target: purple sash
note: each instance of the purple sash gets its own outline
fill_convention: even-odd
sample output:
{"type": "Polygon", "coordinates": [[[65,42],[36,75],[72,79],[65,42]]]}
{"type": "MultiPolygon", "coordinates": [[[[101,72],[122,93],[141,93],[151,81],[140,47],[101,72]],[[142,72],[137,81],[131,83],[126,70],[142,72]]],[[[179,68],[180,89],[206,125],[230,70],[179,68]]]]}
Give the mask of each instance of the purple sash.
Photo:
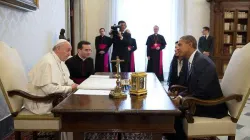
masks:
{"type": "MultiPolygon", "coordinates": [[[[108,62],[109,58],[109,54],[107,53],[105,53],[104,56],[104,72],[109,72],[109,68],[108,70],[109,67],[109,63],[108,62]]],[[[99,49],[103,50],[108,46],[106,44],[99,44],[99,49]]]]}
{"type": "MultiPolygon", "coordinates": [[[[163,66],[162,59],[163,53],[162,55],[162,50],[160,50],[160,59],[159,72],[160,75],[163,74],[163,66]]],[[[156,49],[156,48],[161,46],[161,44],[155,44],[157,45],[153,44],[155,45],[151,46],[151,49],[156,49]]]]}
{"type": "MultiPolygon", "coordinates": [[[[135,67],[134,56],[134,52],[131,52],[130,61],[130,72],[134,72],[135,71],[135,67]]],[[[128,48],[132,49],[132,46],[128,46],[128,48]]]]}

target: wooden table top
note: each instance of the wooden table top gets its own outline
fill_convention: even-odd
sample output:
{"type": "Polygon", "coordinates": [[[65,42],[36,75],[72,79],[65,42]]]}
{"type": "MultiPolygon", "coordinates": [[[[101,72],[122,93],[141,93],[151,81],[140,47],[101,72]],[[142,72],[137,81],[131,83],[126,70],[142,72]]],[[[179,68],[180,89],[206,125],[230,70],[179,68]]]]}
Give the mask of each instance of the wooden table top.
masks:
{"type": "MultiPolygon", "coordinates": [[[[90,95],[72,94],[54,108],[53,107],[52,112],[56,114],[75,113],[108,113],[115,114],[113,113],[126,114],[161,114],[173,116],[176,116],[180,114],[178,107],[177,109],[166,93],[166,92],[157,78],[154,73],[147,73],[147,95],[143,97],[139,97],[130,96],[128,92],[126,92],[128,98],[122,99],[113,99],[106,95],[90,95]]],[[[130,73],[122,73],[121,75],[123,79],[129,78],[130,73]]],[[[99,74],[106,75],[112,73],[96,73],[99,74]]]]}

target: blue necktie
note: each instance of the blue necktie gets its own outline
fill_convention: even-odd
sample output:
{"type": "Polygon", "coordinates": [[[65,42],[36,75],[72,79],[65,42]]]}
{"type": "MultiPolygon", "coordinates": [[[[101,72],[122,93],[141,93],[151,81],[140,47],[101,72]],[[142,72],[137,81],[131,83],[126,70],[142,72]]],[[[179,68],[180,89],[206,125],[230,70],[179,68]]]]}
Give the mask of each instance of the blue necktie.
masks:
{"type": "Polygon", "coordinates": [[[188,62],[188,75],[190,75],[191,71],[191,64],[192,63],[188,62]]]}

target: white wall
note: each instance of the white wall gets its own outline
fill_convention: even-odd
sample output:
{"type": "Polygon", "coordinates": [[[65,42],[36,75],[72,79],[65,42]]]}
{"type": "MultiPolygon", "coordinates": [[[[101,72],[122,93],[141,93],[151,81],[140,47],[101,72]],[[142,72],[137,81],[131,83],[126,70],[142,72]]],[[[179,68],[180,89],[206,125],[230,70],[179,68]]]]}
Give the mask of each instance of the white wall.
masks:
{"type": "Polygon", "coordinates": [[[65,28],[65,0],[39,0],[39,9],[33,12],[27,12],[23,11],[3,5],[0,5],[0,40],[5,42],[12,47],[17,49],[22,59],[26,69],[26,71],[30,70],[35,63],[46,53],[50,51],[55,42],[58,38],[59,34],[61,28],[65,28]]]}
{"type": "Polygon", "coordinates": [[[96,59],[95,58],[95,52],[96,54],[95,47],[95,37],[99,35],[99,29],[101,28],[105,28],[107,34],[109,37],[108,33],[110,29],[111,23],[111,8],[112,0],[75,0],[75,6],[74,4],[75,12],[74,10],[75,18],[75,45],[77,48],[77,43],[81,40],[85,40],[89,41],[92,45],[92,51],[93,49],[92,58],[96,59]]]}
{"type": "Polygon", "coordinates": [[[83,29],[87,29],[84,33],[84,39],[85,39],[91,42],[93,50],[93,55],[92,53],[93,58],[95,58],[95,54],[96,52],[94,48],[95,42],[95,37],[99,35],[99,29],[101,28],[105,28],[106,30],[106,35],[110,36],[108,34],[108,33],[110,30],[110,15],[109,17],[110,13],[109,14],[111,0],[86,0],[85,5],[85,7],[87,11],[85,15],[86,22],[85,23],[85,28],[83,29]]]}
{"type": "MultiPolygon", "coordinates": [[[[98,31],[100,27],[104,27],[108,33],[109,29],[110,31],[110,25],[114,24],[112,21],[113,17],[111,16],[116,16],[113,12],[113,15],[112,14],[112,10],[114,11],[116,10],[112,8],[112,2],[117,0],[75,0],[75,13],[74,11],[75,17],[75,47],[79,41],[83,39],[91,42],[93,47],[93,52],[92,57],[95,58],[95,54],[94,43],[95,38],[98,34],[98,31]]],[[[210,24],[210,4],[204,0],[183,0],[185,5],[184,21],[184,32],[183,36],[188,34],[192,35],[198,40],[201,35],[201,33],[202,27],[211,25],[210,24]]]]}
{"type": "Polygon", "coordinates": [[[185,33],[188,34],[192,35],[198,40],[201,35],[202,27],[207,26],[209,27],[210,25],[210,4],[204,0],[185,0],[185,17],[184,15],[185,21],[185,33]]]}

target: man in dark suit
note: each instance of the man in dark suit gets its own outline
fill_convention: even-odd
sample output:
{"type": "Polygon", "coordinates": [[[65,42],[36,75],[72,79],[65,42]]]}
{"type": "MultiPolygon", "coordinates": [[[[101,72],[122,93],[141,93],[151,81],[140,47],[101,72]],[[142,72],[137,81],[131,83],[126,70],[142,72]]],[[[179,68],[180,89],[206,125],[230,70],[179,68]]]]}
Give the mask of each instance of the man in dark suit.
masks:
{"type": "MultiPolygon", "coordinates": [[[[181,99],[185,96],[189,96],[204,100],[210,100],[217,99],[223,96],[218,77],[216,72],[215,65],[212,60],[205,56],[200,53],[197,49],[197,43],[195,38],[191,35],[187,35],[180,38],[178,43],[179,49],[179,55],[187,59],[188,59],[188,76],[187,80],[188,86],[188,91],[180,93],[173,101],[177,106],[181,104],[181,99]]],[[[229,114],[227,107],[225,103],[214,106],[196,106],[195,116],[218,118],[224,117],[229,114]]],[[[176,118],[175,127],[177,133],[176,135],[178,139],[185,139],[185,134],[183,130],[182,123],[182,117],[176,118]]]]}
{"type": "Polygon", "coordinates": [[[205,55],[211,58],[212,54],[213,56],[214,43],[214,39],[213,37],[209,35],[209,27],[203,27],[202,34],[204,35],[199,38],[198,47],[199,51],[205,55]]]}
{"type": "Polygon", "coordinates": [[[185,58],[179,56],[179,49],[178,42],[179,41],[175,42],[175,53],[170,65],[169,74],[167,83],[168,83],[169,88],[173,85],[179,85],[186,86],[187,78],[188,60],[185,58]]]}
{"type": "MultiPolygon", "coordinates": [[[[127,72],[129,63],[129,49],[128,51],[129,42],[131,38],[131,34],[125,31],[125,30],[127,26],[125,21],[120,21],[119,20],[118,25],[120,25],[120,29],[117,35],[112,35],[113,49],[111,60],[115,60],[118,55],[121,60],[124,60],[124,62],[120,63],[121,71],[122,72],[127,72]]],[[[116,68],[114,62],[112,65],[112,71],[115,72],[116,72],[116,68]]]]}

